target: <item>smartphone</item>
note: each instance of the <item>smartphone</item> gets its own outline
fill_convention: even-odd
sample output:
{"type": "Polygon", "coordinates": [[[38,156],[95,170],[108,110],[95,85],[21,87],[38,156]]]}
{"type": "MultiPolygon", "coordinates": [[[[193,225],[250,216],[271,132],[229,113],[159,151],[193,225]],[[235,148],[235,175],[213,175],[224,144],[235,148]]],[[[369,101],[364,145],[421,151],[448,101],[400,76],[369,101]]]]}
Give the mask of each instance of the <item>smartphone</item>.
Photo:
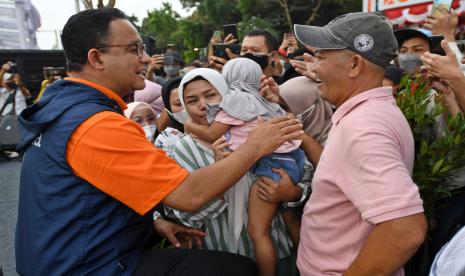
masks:
{"type": "Polygon", "coordinates": [[[444,38],[445,37],[441,35],[437,35],[435,36],[431,36],[429,39],[430,48],[430,52],[438,55],[445,56],[446,54],[442,47],[441,46],[441,42],[444,38]]]}
{"type": "Polygon", "coordinates": [[[208,62],[208,48],[200,48],[199,53],[199,61],[202,62],[208,62]]]}
{"type": "Polygon", "coordinates": [[[450,11],[452,4],[453,0],[434,0],[433,5],[431,12],[431,15],[435,17],[438,17],[442,16],[442,12],[441,12],[440,8],[443,7],[448,11],[450,11]]]}
{"type": "Polygon", "coordinates": [[[240,48],[241,50],[240,44],[236,43],[228,44],[218,43],[220,44],[214,44],[212,45],[213,51],[213,55],[217,57],[220,57],[224,59],[229,60],[229,57],[226,51],[226,49],[230,49],[232,53],[239,55],[240,53],[240,48]]]}
{"type": "Polygon", "coordinates": [[[239,39],[237,31],[236,24],[225,24],[227,25],[223,25],[224,37],[227,37],[231,33],[238,42],[239,39]]]}
{"type": "Polygon", "coordinates": [[[221,33],[220,30],[215,30],[213,33],[213,38],[217,41],[222,41],[221,37],[221,33]]]}

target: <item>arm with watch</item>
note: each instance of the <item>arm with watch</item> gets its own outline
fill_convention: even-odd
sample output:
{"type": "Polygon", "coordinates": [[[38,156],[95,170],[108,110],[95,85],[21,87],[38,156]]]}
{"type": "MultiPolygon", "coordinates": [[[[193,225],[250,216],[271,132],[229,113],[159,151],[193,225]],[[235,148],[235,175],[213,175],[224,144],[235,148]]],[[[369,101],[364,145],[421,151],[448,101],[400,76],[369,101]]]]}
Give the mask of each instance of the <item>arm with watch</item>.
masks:
{"type": "Polygon", "coordinates": [[[154,228],[157,234],[162,237],[166,239],[176,248],[202,248],[202,240],[206,234],[199,230],[183,226],[165,219],[162,214],[163,212],[163,206],[159,204],[155,209],[152,214],[154,228]]]}

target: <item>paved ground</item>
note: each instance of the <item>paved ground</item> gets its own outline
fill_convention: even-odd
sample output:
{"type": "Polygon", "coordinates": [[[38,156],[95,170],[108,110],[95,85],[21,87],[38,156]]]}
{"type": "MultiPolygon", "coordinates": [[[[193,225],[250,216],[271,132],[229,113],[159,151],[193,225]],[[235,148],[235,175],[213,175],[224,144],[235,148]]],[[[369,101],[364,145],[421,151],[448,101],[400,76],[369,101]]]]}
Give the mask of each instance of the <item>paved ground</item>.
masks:
{"type": "Polygon", "coordinates": [[[0,158],[0,264],[3,268],[4,276],[16,275],[14,251],[14,235],[17,216],[18,191],[19,187],[19,179],[21,163],[20,161],[6,161],[0,158]]]}

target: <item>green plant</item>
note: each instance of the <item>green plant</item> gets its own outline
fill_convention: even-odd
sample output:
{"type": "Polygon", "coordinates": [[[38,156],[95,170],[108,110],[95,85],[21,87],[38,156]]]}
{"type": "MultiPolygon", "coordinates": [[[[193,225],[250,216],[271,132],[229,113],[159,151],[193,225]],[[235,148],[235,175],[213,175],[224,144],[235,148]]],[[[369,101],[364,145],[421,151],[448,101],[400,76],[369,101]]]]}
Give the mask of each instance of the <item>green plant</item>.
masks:
{"type": "Polygon", "coordinates": [[[452,195],[447,187],[457,169],[465,166],[465,124],[465,120],[463,114],[459,114],[455,116],[451,117],[444,108],[441,103],[440,99],[442,95],[434,93],[431,89],[431,81],[420,74],[413,77],[405,76],[401,81],[397,96],[397,104],[405,115],[413,133],[415,144],[415,160],[413,172],[413,180],[418,185],[424,203],[425,213],[429,219],[433,218],[436,205],[438,200],[452,195]],[[439,116],[443,116],[447,114],[447,126],[441,134],[437,135],[436,132],[439,116]]]}

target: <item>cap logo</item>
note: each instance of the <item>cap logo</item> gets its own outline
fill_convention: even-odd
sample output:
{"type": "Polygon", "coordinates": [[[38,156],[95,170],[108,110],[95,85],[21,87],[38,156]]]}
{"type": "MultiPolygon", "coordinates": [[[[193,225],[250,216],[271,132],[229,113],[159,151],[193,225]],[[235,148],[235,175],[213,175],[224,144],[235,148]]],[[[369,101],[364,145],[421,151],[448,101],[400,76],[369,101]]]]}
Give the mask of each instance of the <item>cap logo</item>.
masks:
{"type": "Polygon", "coordinates": [[[374,45],[374,41],[371,35],[367,34],[359,34],[354,40],[354,46],[357,51],[362,52],[366,52],[370,51],[373,47],[374,45]]]}

